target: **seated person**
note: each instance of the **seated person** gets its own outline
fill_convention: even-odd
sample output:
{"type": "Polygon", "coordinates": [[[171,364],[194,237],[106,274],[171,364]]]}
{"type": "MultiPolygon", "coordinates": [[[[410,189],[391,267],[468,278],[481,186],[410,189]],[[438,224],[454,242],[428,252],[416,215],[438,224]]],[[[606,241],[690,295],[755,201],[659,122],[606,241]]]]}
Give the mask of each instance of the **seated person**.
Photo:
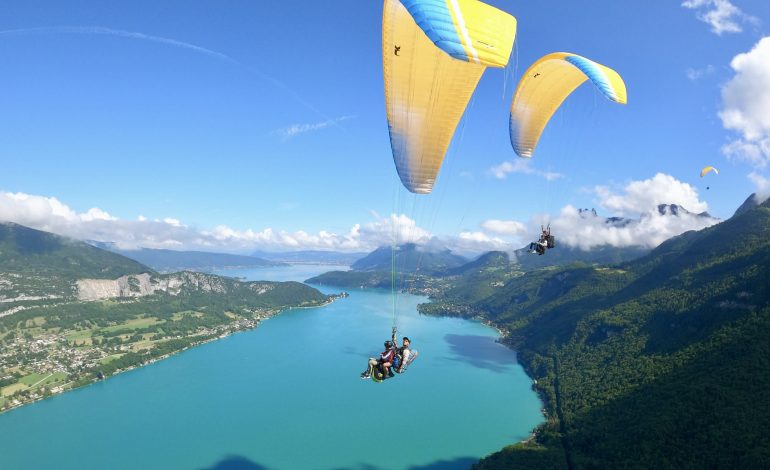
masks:
{"type": "Polygon", "coordinates": [[[544,254],[547,247],[547,242],[545,241],[540,241],[536,242],[532,242],[529,247],[530,252],[533,253],[537,253],[538,255],[542,255],[544,254]]]}
{"type": "Polygon", "coordinates": [[[390,372],[390,367],[392,366],[395,355],[395,349],[393,341],[385,341],[384,344],[385,350],[380,354],[378,358],[369,358],[367,370],[361,374],[361,379],[368,379],[374,371],[375,366],[379,368],[382,374],[383,378],[389,375],[393,375],[390,372]]]}
{"type": "MultiPolygon", "coordinates": [[[[402,337],[402,346],[396,349],[396,358],[394,364],[396,368],[396,372],[401,373],[403,372],[408,364],[415,359],[417,355],[417,351],[412,351],[410,348],[411,340],[407,337],[402,337]]],[[[396,343],[394,334],[393,340],[394,344],[396,343]]]]}

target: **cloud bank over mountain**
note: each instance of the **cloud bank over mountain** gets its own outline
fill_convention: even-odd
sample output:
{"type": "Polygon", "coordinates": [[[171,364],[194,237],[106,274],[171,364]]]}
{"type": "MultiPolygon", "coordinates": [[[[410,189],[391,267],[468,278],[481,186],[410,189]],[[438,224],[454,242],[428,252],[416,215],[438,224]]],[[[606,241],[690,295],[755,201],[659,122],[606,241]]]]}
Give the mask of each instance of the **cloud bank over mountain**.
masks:
{"type": "MultiPolygon", "coordinates": [[[[54,197],[20,193],[0,192],[0,221],[8,221],[78,239],[111,242],[121,249],[155,248],[245,253],[261,250],[271,251],[320,250],[351,252],[369,251],[396,243],[414,243],[430,249],[450,249],[463,255],[493,250],[514,251],[539,235],[540,224],[549,222],[561,243],[586,250],[599,246],[634,246],[653,247],[670,237],[689,230],[699,230],[719,221],[709,216],[697,214],[707,210],[707,204],[699,199],[696,189],[661,172],[649,179],[629,182],[623,187],[598,186],[592,189],[599,212],[607,212],[611,217],[603,217],[594,212],[567,205],[556,215],[537,214],[527,222],[496,219],[484,220],[477,230],[465,230],[457,234],[434,234],[419,225],[417,221],[403,214],[380,215],[372,211],[370,221],[356,224],[343,233],[321,230],[314,233],[302,230],[292,232],[271,227],[240,230],[223,225],[208,229],[202,229],[173,217],[151,220],[141,216],[134,220],[120,219],[97,207],[79,213],[54,197]]],[[[767,181],[755,175],[757,185],[767,189],[767,181]]]]}

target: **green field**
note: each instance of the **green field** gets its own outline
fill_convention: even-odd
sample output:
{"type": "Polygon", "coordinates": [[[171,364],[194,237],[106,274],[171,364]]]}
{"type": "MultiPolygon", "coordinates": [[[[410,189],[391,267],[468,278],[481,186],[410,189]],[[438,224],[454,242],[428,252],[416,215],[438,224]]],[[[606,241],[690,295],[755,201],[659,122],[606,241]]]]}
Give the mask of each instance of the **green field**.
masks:
{"type": "Polygon", "coordinates": [[[137,329],[145,328],[159,323],[165,322],[154,317],[148,317],[146,318],[137,318],[129,320],[118,325],[103,328],[100,330],[107,332],[125,331],[127,333],[137,329]]]}
{"type": "Polygon", "coordinates": [[[92,332],[91,328],[86,330],[82,330],[76,331],[65,336],[68,341],[75,341],[79,342],[86,339],[90,340],[92,336],[92,332]]]}
{"type": "Polygon", "coordinates": [[[18,391],[27,389],[29,387],[26,385],[21,383],[17,383],[12,385],[5,387],[0,391],[0,395],[4,397],[9,396],[18,391]]]}
{"type": "Polygon", "coordinates": [[[30,386],[49,376],[50,374],[32,373],[20,379],[18,382],[27,386],[30,386]]]}
{"type": "MultiPolygon", "coordinates": [[[[46,374],[32,373],[22,378],[15,384],[3,388],[0,392],[0,397],[9,396],[16,392],[16,391],[29,389],[33,387],[36,388],[44,386],[59,385],[65,382],[69,374],[62,372],[56,372],[51,374],[46,374]]],[[[2,402],[0,402],[0,407],[2,407],[2,402]]]]}
{"type": "Polygon", "coordinates": [[[124,355],[124,353],[119,353],[121,354],[116,354],[105,357],[100,360],[101,364],[105,365],[117,359],[118,359],[124,355]]]}
{"type": "Polygon", "coordinates": [[[174,321],[178,321],[185,317],[186,316],[192,316],[196,318],[200,318],[204,315],[202,312],[198,312],[190,310],[179,312],[173,314],[171,318],[174,321]]]}
{"type": "Polygon", "coordinates": [[[71,342],[73,341],[79,344],[82,343],[90,345],[95,331],[98,329],[99,331],[112,333],[113,332],[125,332],[127,335],[136,330],[148,327],[160,323],[164,322],[154,317],[148,317],[146,318],[139,318],[131,319],[117,325],[106,327],[100,329],[96,328],[76,331],[66,335],[66,339],[71,342]]]}
{"type": "Polygon", "coordinates": [[[65,382],[67,378],[68,374],[63,372],[55,372],[37,386],[42,386],[57,385],[65,382]]]}

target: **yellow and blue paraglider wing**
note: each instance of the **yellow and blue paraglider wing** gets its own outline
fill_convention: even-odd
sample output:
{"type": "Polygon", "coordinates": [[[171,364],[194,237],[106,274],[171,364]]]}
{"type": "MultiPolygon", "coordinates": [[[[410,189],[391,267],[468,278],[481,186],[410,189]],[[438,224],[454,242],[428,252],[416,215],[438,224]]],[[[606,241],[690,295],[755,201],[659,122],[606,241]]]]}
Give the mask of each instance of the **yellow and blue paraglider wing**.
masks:
{"type": "Polygon", "coordinates": [[[610,68],[575,54],[560,52],[546,55],[534,63],[525,73],[518,84],[511,106],[509,127],[511,142],[516,153],[522,157],[531,157],[542,133],[549,120],[562,103],[576,88],[589,79],[609,100],[625,105],[627,101],[626,87],[620,75],[610,68]]]}
{"type": "Polygon", "coordinates": [[[462,61],[471,62],[493,67],[506,67],[513,45],[516,28],[516,19],[512,16],[478,0],[400,0],[416,23],[436,46],[454,58],[462,61]]]}
{"type": "Polygon", "coordinates": [[[719,174],[718,170],[712,166],[707,166],[702,169],[700,173],[701,178],[705,176],[707,174],[712,171],[716,174],[719,174]]]}
{"type": "MultiPolygon", "coordinates": [[[[430,1],[384,0],[382,49],[386,107],[393,158],[401,181],[409,191],[422,194],[430,193],[456,128],[487,65],[484,53],[479,53],[480,62],[457,60],[431,40],[425,31],[440,32],[447,28],[447,20],[437,21],[431,16],[449,3],[459,3],[463,14],[465,29],[470,32],[480,28],[476,23],[495,20],[475,15],[480,11],[514,17],[474,0],[442,2],[430,1]],[[419,27],[404,4],[410,4],[423,28],[419,27]]],[[[505,43],[509,55],[515,33],[515,19],[514,27],[507,32],[508,37],[505,43]]],[[[484,36],[478,36],[496,45],[495,49],[506,49],[484,36]]],[[[446,43],[451,41],[442,39],[436,41],[446,43]]]]}

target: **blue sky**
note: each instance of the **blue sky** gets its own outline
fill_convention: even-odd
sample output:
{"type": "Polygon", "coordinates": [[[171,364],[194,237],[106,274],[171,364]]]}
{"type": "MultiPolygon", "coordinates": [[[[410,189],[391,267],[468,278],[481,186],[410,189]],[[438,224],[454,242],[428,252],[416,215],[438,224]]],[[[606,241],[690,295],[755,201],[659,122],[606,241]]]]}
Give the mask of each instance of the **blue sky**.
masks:
{"type": "Polygon", "coordinates": [[[770,35],[770,2],[759,0],[617,1],[489,2],[517,17],[518,34],[508,70],[488,69],[456,134],[432,196],[414,196],[401,189],[391,157],[384,106],[381,55],[381,2],[356,0],[304,1],[102,1],[5,1],[0,16],[0,163],[0,218],[84,238],[105,238],[143,245],[240,251],[293,248],[368,249],[387,238],[393,212],[416,224],[408,233],[487,243],[524,243],[541,213],[556,218],[565,207],[595,207],[604,215],[639,216],[641,202],[675,202],[725,218],[754,190],[767,188],[770,130],[770,66],[762,70],[762,38],[770,35]],[[554,51],[575,52],[614,68],[625,78],[629,105],[614,105],[586,84],[574,92],[548,126],[532,161],[517,159],[508,142],[508,113],[513,90],[525,68],[541,56],[554,51]],[[755,67],[736,71],[730,61],[755,49],[755,67]],[[698,173],[704,165],[718,166],[720,173],[701,180],[698,173]],[[546,172],[563,176],[547,181],[546,172]]]}

